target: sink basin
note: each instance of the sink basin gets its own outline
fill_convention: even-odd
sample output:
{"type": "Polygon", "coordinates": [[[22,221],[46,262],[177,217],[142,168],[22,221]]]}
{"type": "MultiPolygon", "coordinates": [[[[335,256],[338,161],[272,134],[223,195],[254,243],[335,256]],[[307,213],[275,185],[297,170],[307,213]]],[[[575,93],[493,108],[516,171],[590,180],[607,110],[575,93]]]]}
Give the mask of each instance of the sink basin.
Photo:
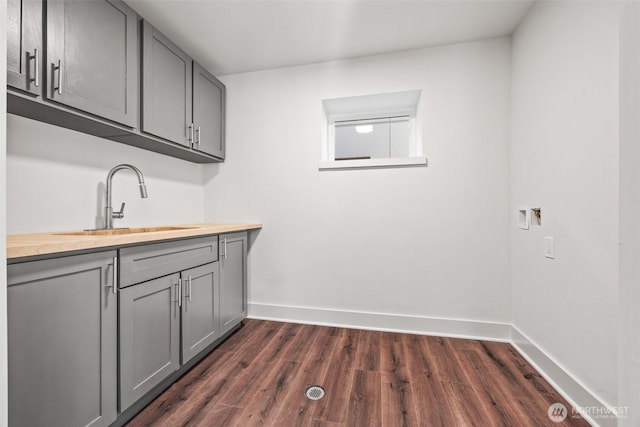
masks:
{"type": "Polygon", "coordinates": [[[100,229],[95,229],[72,232],[67,232],[55,233],[56,235],[77,236],[105,236],[116,235],[131,234],[157,232],[192,229],[195,227],[166,226],[161,226],[159,227],[150,227],[128,228],[100,229]]]}

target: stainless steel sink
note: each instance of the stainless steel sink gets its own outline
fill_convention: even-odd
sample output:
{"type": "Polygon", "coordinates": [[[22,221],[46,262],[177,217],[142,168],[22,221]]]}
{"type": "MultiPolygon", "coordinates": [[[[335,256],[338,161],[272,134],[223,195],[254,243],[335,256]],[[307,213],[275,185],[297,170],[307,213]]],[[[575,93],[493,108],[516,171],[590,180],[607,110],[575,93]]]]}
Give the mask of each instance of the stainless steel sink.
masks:
{"type": "Polygon", "coordinates": [[[67,232],[55,233],[56,235],[77,236],[104,236],[128,234],[147,233],[154,232],[171,231],[192,229],[196,227],[165,226],[158,227],[150,227],[128,228],[102,229],[95,229],[72,232],[67,232]]]}

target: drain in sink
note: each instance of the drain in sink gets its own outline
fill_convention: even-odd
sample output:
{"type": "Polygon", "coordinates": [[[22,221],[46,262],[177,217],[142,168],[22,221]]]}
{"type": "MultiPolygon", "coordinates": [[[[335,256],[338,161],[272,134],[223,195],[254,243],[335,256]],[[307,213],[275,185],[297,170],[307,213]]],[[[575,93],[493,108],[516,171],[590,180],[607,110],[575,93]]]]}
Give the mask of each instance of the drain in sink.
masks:
{"type": "Polygon", "coordinates": [[[325,394],[325,392],[324,388],[318,385],[312,385],[306,389],[305,394],[306,397],[311,400],[319,400],[323,398],[325,394]]]}

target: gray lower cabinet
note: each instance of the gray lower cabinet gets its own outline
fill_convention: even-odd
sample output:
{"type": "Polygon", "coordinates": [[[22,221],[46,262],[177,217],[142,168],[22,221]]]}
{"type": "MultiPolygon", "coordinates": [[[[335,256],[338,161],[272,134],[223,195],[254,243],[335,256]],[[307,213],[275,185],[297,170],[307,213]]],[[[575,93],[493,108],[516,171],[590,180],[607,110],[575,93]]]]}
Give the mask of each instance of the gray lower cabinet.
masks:
{"type": "Polygon", "coordinates": [[[220,297],[221,302],[220,309],[220,316],[221,334],[224,334],[241,322],[247,315],[247,232],[241,232],[220,236],[220,264],[221,262],[220,297]]]}
{"type": "Polygon", "coordinates": [[[130,127],[137,127],[138,115],[138,73],[137,14],[121,0],[80,1],[72,0],[47,0],[46,16],[47,52],[46,74],[47,78],[47,99],[130,127]]]}
{"type": "Polygon", "coordinates": [[[124,410],[151,390],[170,374],[179,368],[180,319],[179,290],[180,277],[178,273],[128,287],[120,290],[119,328],[120,332],[120,412],[124,410]]]}
{"type": "Polygon", "coordinates": [[[42,90],[41,68],[43,51],[42,47],[43,29],[42,25],[43,15],[42,0],[8,0],[7,7],[7,84],[11,87],[37,96],[41,94],[42,90]]]}
{"type": "Polygon", "coordinates": [[[9,426],[106,426],[116,420],[117,372],[117,299],[114,291],[114,275],[113,262],[117,252],[112,251],[8,265],[8,304],[9,426]]]}
{"type": "Polygon", "coordinates": [[[119,312],[120,372],[120,412],[124,411],[157,386],[169,376],[216,341],[220,336],[219,308],[220,302],[220,277],[218,257],[218,236],[205,237],[149,244],[120,249],[120,308],[119,312]]]}
{"type": "Polygon", "coordinates": [[[220,337],[219,322],[219,263],[215,262],[124,288],[120,290],[120,412],[124,411],[196,355],[220,337]]]}
{"type": "Polygon", "coordinates": [[[219,311],[220,299],[220,284],[219,261],[181,272],[181,280],[183,287],[182,310],[182,364],[186,363],[196,355],[206,348],[221,336],[220,331],[219,311]]]}
{"type": "Polygon", "coordinates": [[[168,377],[176,378],[193,364],[223,336],[239,325],[247,313],[247,232],[225,234],[128,247],[116,250],[8,265],[9,422],[11,426],[108,426],[120,416],[131,416],[136,406],[171,381],[168,377]]]}

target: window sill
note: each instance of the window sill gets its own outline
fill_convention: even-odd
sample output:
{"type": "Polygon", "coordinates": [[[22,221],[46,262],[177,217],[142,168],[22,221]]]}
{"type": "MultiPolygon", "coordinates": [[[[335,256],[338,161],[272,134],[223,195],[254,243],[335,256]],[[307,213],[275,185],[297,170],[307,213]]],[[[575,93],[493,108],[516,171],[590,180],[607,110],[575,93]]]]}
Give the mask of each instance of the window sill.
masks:
{"type": "Polygon", "coordinates": [[[382,168],[393,167],[416,166],[427,166],[427,158],[424,156],[417,156],[419,157],[396,158],[385,158],[371,159],[353,160],[331,161],[319,161],[319,170],[344,169],[369,168],[382,168]]]}

